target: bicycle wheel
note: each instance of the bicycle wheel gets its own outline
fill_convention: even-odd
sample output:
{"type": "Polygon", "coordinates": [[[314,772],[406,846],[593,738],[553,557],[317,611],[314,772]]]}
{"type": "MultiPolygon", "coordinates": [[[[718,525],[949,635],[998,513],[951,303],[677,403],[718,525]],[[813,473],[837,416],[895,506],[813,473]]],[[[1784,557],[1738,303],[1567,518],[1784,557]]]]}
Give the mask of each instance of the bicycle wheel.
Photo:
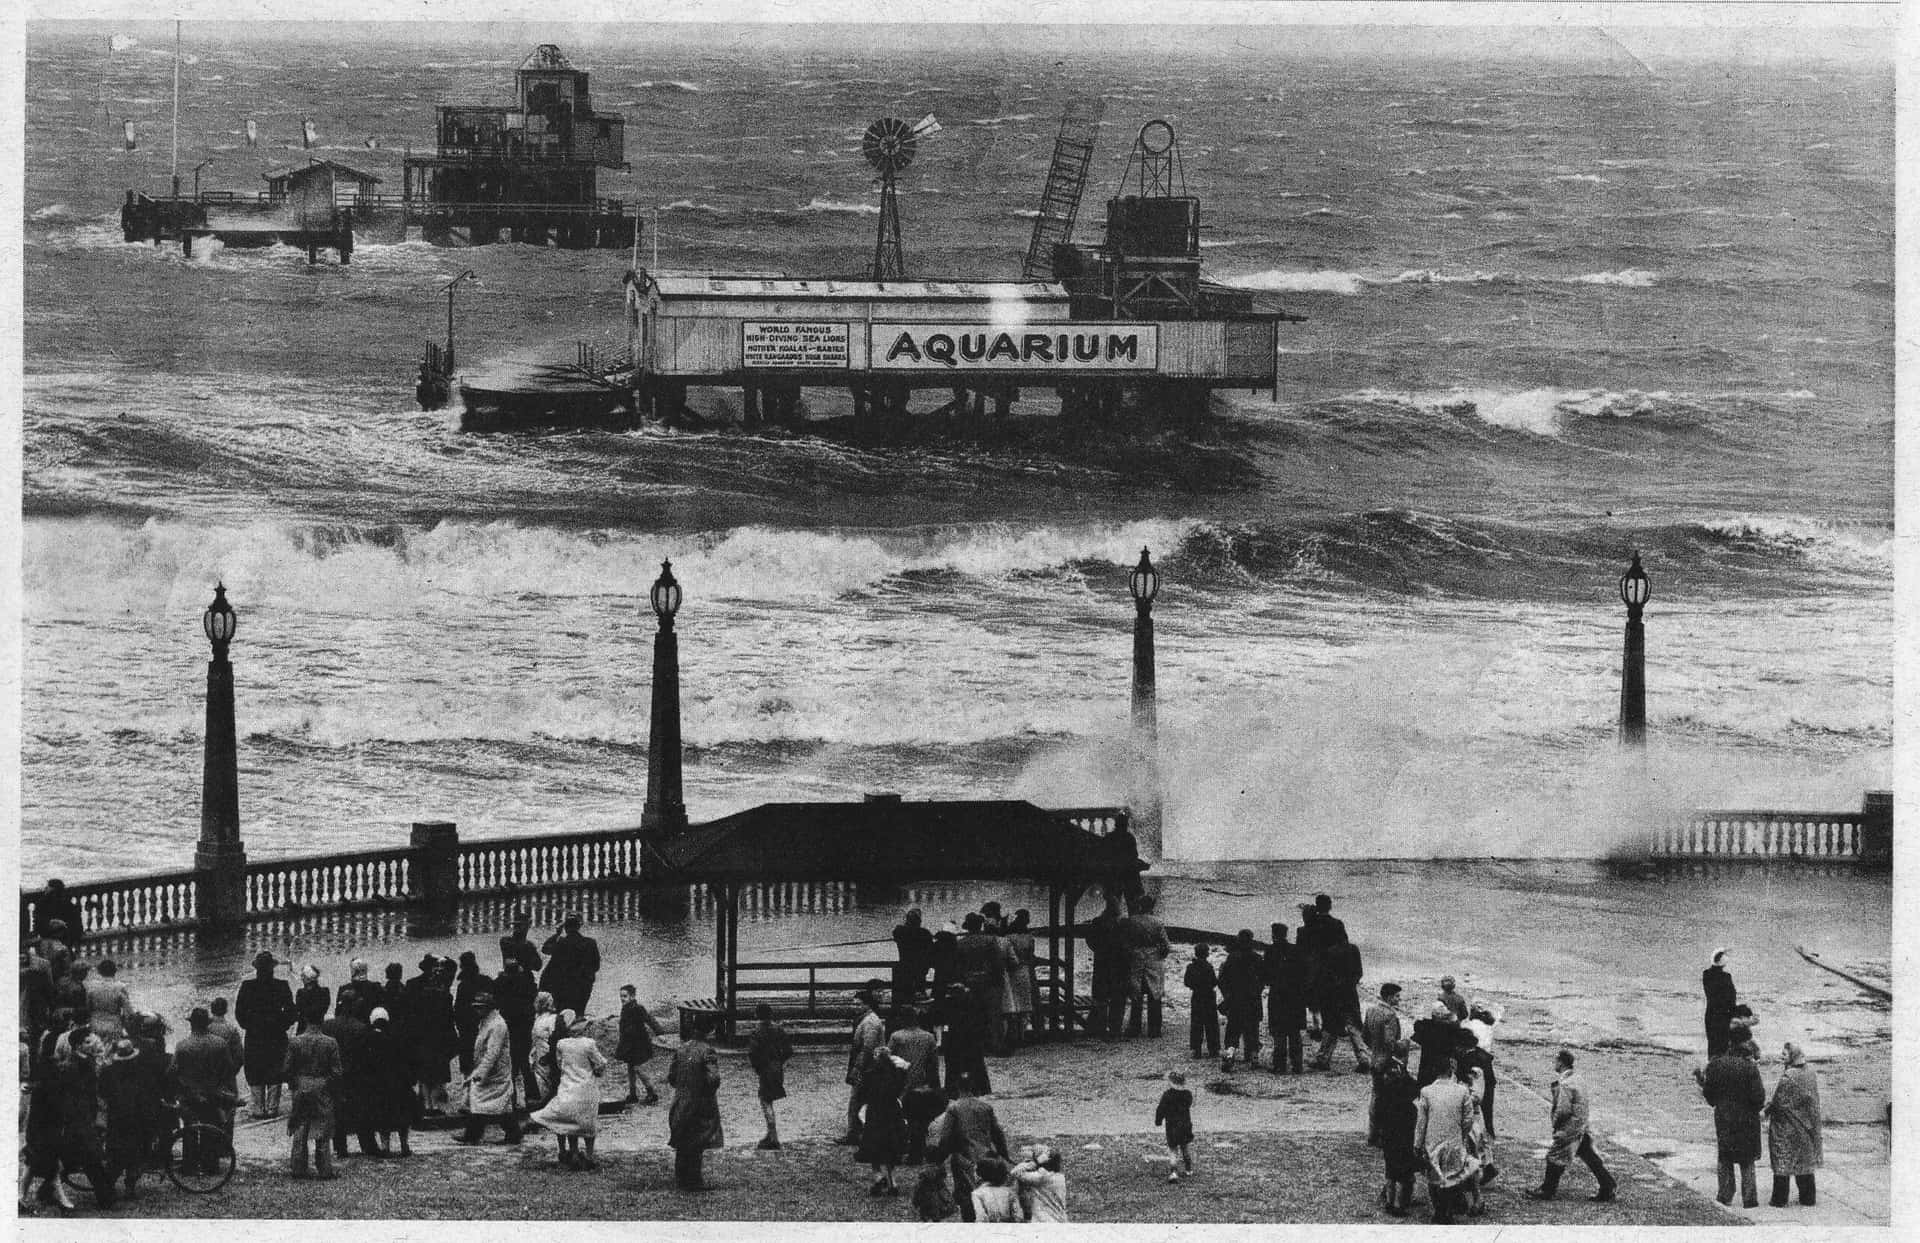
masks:
{"type": "Polygon", "coordinates": [[[194,1123],[181,1128],[170,1138],[166,1173],[170,1180],[183,1190],[193,1193],[210,1193],[223,1187],[232,1176],[237,1161],[230,1138],[222,1128],[207,1123],[194,1123]]]}

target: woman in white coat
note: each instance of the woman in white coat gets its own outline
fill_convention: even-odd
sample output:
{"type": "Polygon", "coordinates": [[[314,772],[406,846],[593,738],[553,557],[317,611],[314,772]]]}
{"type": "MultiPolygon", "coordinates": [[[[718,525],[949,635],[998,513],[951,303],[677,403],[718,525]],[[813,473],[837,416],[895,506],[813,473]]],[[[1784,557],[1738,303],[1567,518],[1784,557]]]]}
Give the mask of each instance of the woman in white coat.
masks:
{"type": "Polygon", "coordinates": [[[556,1135],[561,1166],[590,1170],[598,1168],[594,1158],[598,1113],[602,1095],[601,1080],[610,1064],[585,1026],[570,1010],[561,1012],[554,1026],[553,1048],[558,1069],[558,1087],[547,1105],[531,1117],[556,1135]]]}

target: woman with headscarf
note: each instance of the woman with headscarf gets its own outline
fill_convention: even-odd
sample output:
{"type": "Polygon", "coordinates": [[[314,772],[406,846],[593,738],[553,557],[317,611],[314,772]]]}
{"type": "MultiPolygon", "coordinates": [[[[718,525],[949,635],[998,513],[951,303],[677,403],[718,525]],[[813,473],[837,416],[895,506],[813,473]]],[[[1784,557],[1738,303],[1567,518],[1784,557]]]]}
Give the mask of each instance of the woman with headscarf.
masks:
{"type": "Polygon", "coordinates": [[[370,1012],[366,1051],[369,1079],[366,1121],[370,1128],[378,1134],[382,1152],[394,1156],[393,1137],[398,1136],[398,1157],[413,1156],[410,1144],[410,1131],[418,1106],[410,1060],[394,1029],[389,1011],[382,1005],[370,1012]]]}
{"type": "Polygon", "coordinates": [[[1729,1030],[1737,1003],[1737,990],[1727,971],[1728,949],[1720,948],[1714,951],[1709,965],[1702,973],[1702,984],[1705,1001],[1704,1023],[1710,1060],[1725,1051],[1729,1040],[1729,1030]]]}
{"type": "Polygon", "coordinates": [[[1765,1088],[1755,1061],[1739,1048],[1750,1039],[1746,1027],[1735,1024],[1728,1029],[1728,1046],[1695,1075],[1706,1101],[1714,1107],[1718,1170],[1717,1200],[1724,1206],[1732,1203],[1737,1169],[1743,1205],[1750,1208],[1758,1205],[1754,1166],[1761,1153],[1761,1113],[1766,1101],[1765,1088]]]}
{"type": "Polygon", "coordinates": [[[552,1025],[553,1048],[558,1069],[558,1086],[548,1104],[531,1117],[557,1136],[560,1164],[565,1167],[586,1170],[598,1169],[594,1156],[598,1113],[602,1095],[601,1081],[610,1064],[584,1023],[571,1011],[561,1011],[552,1025]]]}
{"type": "Polygon", "coordinates": [[[323,1016],[331,1012],[331,990],[320,984],[322,973],[317,965],[311,963],[301,968],[301,986],[295,991],[294,1000],[295,1013],[301,1017],[317,1010],[323,1016]]]}
{"type": "Polygon", "coordinates": [[[559,1038],[560,1013],[556,1011],[552,994],[541,990],[535,994],[530,1053],[535,1086],[542,1101],[548,1100],[554,1094],[559,1077],[556,1043],[559,1038]]]}
{"type": "Polygon", "coordinates": [[[272,974],[279,961],[269,952],[263,951],[252,960],[256,976],[239,984],[233,1016],[244,1032],[243,1066],[252,1095],[254,1118],[277,1117],[281,1106],[282,1069],[289,1041],[288,1030],[298,1015],[290,985],[272,974]]]}
{"type": "Polygon", "coordinates": [[[1773,1188],[1770,1204],[1774,1207],[1787,1207],[1789,1179],[1796,1183],[1800,1205],[1811,1207],[1816,1203],[1815,1171],[1823,1162],[1821,1109],[1817,1079],[1808,1064],[1803,1050],[1795,1043],[1787,1042],[1783,1052],[1784,1069],[1765,1111],[1767,1120],[1769,1156],[1773,1174],[1773,1188]]]}

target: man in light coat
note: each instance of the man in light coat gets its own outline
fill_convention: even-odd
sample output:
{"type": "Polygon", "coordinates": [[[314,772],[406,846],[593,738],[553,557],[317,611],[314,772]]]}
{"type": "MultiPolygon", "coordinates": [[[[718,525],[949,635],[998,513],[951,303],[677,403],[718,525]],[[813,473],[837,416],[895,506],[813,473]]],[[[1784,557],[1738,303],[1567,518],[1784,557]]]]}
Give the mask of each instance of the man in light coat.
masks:
{"type": "Polygon", "coordinates": [[[1556,1079],[1551,1086],[1553,1139],[1547,1156],[1543,1182],[1538,1189],[1527,1189],[1522,1193],[1527,1199],[1550,1200],[1555,1198],[1561,1177],[1576,1156],[1590,1169],[1600,1186],[1591,1199],[1598,1202],[1610,1202],[1616,1198],[1616,1183],[1596,1152],[1588,1132],[1589,1110],[1586,1089],[1574,1070],[1574,1055],[1563,1048],[1556,1056],[1556,1079]]]}
{"type": "Polygon", "coordinates": [[[483,992],[475,996],[474,1005],[481,1018],[476,1034],[473,1069],[467,1077],[469,1115],[464,1134],[455,1137],[455,1142],[466,1144],[479,1143],[489,1123],[497,1121],[502,1127],[506,1143],[515,1144],[521,1141],[521,1130],[516,1111],[520,1104],[520,1077],[514,1073],[510,1038],[506,1022],[498,1013],[492,994],[483,992]]]}

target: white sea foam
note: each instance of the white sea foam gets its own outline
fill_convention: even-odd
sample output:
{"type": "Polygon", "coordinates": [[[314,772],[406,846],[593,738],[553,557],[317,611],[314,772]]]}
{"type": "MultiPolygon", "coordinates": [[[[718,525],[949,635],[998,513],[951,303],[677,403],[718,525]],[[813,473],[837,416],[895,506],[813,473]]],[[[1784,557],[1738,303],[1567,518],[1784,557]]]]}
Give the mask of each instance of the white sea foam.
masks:
{"type": "Polygon", "coordinates": [[[879,205],[868,203],[850,203],[817,197],[795,210],[808,213],[830,213],[872,215],[878,215],[880,211],[879,205]]]}
{"type": "Polygon", "coordinates": [[[681,80],[668,80],[662,81],[646,80],[631,84],[634,89],[690,93],[700,93],[703,89],[699,84],[681,80]]]}
{"type": "Polygon", "coordinates": [[[30,219],[39,220],[65,219],[71,217],[71,211],[66,203],[55,203],[36,209],[30,213],[30,219]]]}
{"type": "Polygon", "coordinates": [[[1341,271],[1300,271],[1269,270],[1237,276],[1222,277],[1223,283],[1241,289],[1275,292],[1313,292],[1355,295],[1362,291],[1367,282],[1360,274],[1341,271]]]}
{"type": "Polygon", "coordinates": [[[1646,288],[1654,286],[1660,278],[1658,273],[1643,269],[1625,269],[1620,271],[1592,273],[1562,278],[1567,283],[1575,283],[1636,288],[1646,288]]]}
{"type": "Polygon", "coordinates": [[[1606,182],[1606,178],[1598,174],[1582,173],[1557,174],[1551,179],[1557,182],[1602,184],[1606,182]]]}
{"type": "Polygon", "coordinates": [[[998,116],[969,120],[969,124],[982,127],[996,127],[1007,124],[1022,123],[1035,120],[1035,114],[1024,113],[998,116]]]}

